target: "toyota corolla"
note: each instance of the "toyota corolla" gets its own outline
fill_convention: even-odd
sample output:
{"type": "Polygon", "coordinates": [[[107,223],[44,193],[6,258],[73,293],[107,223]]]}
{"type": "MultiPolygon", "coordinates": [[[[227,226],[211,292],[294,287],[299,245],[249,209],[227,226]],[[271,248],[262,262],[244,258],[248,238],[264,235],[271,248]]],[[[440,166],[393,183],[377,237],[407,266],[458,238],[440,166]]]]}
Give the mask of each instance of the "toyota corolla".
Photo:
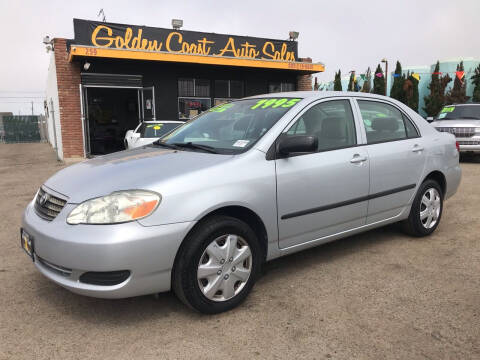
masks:
{"type": "Polygon", "coordinates": [[[21,231],[21,244],[40,272],[54,282],[78,294],[106,298],[122,298],[173,290],[180,300],[195,310],[206,313],[218,313],[235,307],[245,299],[258,277],[263,262],[344,237],[395,222],[401,222],[406,232],[414,236],[431,235],[439,225],[445,200],[456,192],[461,178],[458,148],[453,135],[438,132],[415,112],[393,99],[370,94],[339,92],[290,92],[245,98],[215,107],[176,129],[153,144],[88,160],[61,170],[45,182],[25,210],[21,231]]]}

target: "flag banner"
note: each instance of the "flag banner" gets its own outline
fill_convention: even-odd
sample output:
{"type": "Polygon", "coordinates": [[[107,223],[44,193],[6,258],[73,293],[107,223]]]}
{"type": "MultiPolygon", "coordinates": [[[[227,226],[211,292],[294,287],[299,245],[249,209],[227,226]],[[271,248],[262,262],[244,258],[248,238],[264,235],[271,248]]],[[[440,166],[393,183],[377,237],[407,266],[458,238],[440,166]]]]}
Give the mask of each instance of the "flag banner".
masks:
{"type": "Polygon", "coordinates": [[[417,73],[413,73],[410,75],[418,81],[420,81],[420,75],[417,73]]]}
{"type": "Polygon", "coordinates": [[[442,72],[434,72],[431,74],[438,75],[442,75],[442,72]]]}
{"type": "Polygon", "coordinates": [[[400,74],[395,73],[394,72],[393,77],[397,78],[395,77],[400,77],[400,74]]]}
{"type": "Polygon", "coordinates": [[[381,73],[376,73],[375,75],[378,77],[383,77],[383,74],[381,73]]]}
{"type": "Polygon", "coordinates": [[[460,81],[461,80],[462,80],[465,75],[465,72],[463,71],[458,71],[457,70],[456,75],[460,81]]]}
{"type": "Polygon", "coordinates": [[[362,80],[365,80],[366,77],[365,74],[361,74],[360,76],[362,80]]]}

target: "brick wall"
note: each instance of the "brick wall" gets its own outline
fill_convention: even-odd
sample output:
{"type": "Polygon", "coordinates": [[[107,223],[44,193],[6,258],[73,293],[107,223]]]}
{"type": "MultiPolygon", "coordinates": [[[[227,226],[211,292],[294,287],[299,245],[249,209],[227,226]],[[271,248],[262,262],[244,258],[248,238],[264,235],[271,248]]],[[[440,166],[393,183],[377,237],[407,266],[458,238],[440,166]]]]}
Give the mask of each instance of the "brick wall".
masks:
{"type": "MultiPolygon", "coordinates": [[[[300,91],[311,91],[312,89],[312,76],[310,75],[301,75],[297,76],[297,90],[300,91]]],[[[310,58],[299,58],[298,60],[301,62],[307,62],[312,63],[312,59],[310,58]]]]}
{"type": "Polygon", "coordinates": [[[66,43],[66,39],[55,38],[54,41],[54,50],[59,101],[61,130],[64,159],[78,158],[84,156],[83,139],[83,132],[81,120],[80,97],[79,85],[80,83],[80,64],[68,62],[68,55],[66,43]]]}

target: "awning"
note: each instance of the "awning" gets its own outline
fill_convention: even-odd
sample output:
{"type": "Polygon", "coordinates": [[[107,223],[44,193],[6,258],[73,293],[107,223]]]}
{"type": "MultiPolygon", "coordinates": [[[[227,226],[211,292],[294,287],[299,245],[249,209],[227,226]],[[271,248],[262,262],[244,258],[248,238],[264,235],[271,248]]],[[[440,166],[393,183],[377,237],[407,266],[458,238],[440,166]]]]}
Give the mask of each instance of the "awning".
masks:
{"type": "Polygon", "coordinates": [[[124,49],[104,48],[100,47],[79,45],[72,44],[70,48],[69,61],[72,61],[77,58],[102,58],[123,59],[140,60],[187,63],[226,66],[232,66],[253,68],[272,69],[292,71],[303,74],[311,74],[319,72],[323,72],[325,68],[323,64],[319,63],[298,62],[247,58],[220,56],[188,54],[180,53],[124,49]]]}

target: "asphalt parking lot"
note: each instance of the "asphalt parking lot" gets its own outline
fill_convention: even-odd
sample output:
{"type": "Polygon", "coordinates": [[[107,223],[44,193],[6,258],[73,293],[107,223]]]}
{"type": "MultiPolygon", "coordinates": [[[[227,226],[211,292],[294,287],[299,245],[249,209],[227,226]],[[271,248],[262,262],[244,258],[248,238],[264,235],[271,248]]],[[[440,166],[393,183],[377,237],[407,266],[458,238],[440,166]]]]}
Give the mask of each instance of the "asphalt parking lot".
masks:
{"type": "Polygon", "coordinates": [[[73,294],[49,281],[36,271],[31,261],[19,247],[19,226],[22,212],[42,182],[65,165],[57,163],[53,152],[47,144],[0,145],[0,359],[161,359],[165,358],[210,359],[222,358],[251,359],[303,358],[320,359],[480,359],[480,157],[462,160],[463,178],[459,192],[446,202],[441,224],[433,236],[421,239],[409,238],[391,226],[348,238],[271,262],[245,303],[231,312],[213,316],[200,315],[186,308],[171,293],[120,300],[94,299],[73,294]]]}

